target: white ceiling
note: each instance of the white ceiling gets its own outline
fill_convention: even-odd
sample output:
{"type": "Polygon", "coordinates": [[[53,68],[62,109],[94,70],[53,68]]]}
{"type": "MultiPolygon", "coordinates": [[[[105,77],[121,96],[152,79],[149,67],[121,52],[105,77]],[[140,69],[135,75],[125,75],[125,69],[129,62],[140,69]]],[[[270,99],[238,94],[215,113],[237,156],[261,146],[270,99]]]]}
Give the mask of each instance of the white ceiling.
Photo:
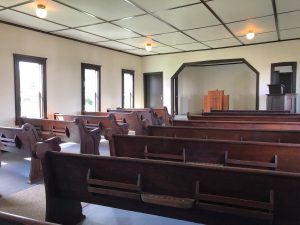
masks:
{"type": "Polygon", "coordinates": [[[150,55],[220,48],[294,39],[300,38],[300,0],[167,0],[36,0],[0,0],[0,22],[6,22],[41,31],[117,50],[143,56],[150,55]],[[45,2],[48,10],[48,15],[46,19],[36,18],[35,11],[37,1],[45,2]],[[257,34],[253,40],[246,39],[245,35],[251,29],[257,34]],[[145,51],[144,47],[150,41],[154,47],[151,52],[145,51]]]}

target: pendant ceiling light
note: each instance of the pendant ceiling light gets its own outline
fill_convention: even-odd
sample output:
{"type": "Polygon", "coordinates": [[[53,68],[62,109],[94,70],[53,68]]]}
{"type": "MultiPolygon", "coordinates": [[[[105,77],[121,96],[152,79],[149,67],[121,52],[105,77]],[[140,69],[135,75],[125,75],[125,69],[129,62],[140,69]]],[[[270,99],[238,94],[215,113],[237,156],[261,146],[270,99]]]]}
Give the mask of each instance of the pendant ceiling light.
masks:
{"type": "Polygon", "coordinates": [[[47,14],[47,9],[45,4],[38,3],[36,9],[36,15],[40,18],[46,18],[47,14]]]}

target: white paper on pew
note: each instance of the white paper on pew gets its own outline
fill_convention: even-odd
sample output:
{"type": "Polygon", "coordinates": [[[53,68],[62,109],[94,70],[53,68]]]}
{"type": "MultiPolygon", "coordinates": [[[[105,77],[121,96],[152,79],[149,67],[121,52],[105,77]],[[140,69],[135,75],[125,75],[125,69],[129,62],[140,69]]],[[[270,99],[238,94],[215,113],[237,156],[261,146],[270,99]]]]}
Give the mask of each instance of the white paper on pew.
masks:
{"type": "Polygon", "coordinates": [[[133,130],[129,130],[128,135],[135,135],[135,131],[133,130]]]}

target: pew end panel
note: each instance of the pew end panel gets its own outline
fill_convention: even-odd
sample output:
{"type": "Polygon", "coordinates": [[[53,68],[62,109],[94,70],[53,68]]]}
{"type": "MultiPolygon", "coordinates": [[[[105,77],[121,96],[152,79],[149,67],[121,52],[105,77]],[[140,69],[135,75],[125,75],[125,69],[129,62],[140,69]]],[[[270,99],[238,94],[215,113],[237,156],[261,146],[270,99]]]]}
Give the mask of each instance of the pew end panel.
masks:
{"type": "MultiPolygon", "coordinates": [[[[43,174],[42,175],[41,161],[32,157],[32,151],[34,146],[38,141],[42,141],[39,137],[35,127],[30,124],[26,123],[20,128],[0,127],[0,146],[1,150],[7,151],[23,155],[31,158],[30,163],[30,169],[28,177],[28,183],[32,183],[42,178],[43,174]]],[[[43,141],[45,142],[50,144],[55,151],[60,151],[59,142],[60,144],[60,138],[54,137],[43,141]]],[[[1,157],[1,153],[0,156],[1,157]]]]}

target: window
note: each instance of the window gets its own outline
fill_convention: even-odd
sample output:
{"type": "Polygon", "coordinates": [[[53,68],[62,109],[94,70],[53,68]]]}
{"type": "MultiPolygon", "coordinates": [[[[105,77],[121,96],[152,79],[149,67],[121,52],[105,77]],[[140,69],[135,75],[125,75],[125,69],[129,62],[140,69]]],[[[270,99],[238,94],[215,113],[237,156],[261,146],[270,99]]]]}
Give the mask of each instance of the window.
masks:
{"type": "Polygon", "coordinates": [[[100,106],[101,104],[100,99],[100,91],[101,81],[100,68],[102,68],[98,65],[94,65],[82,63],[81,65],[82,77],[82,111],[89,111],[94,112],[99,111],[101,110],[100,106]]]}
{"type": "Polygon", "coordinates": [[[47,107],[46,84],[46,58],[43,58],[32,56],[21,55],[17,54],[13,54],[14,58],[15,97],[15,109],[16,123],[17,125],[20,117],[43,118],[47,118],[47,107]]]}
{"type": "Polygon", "coordinates": [[[122,108],[133,108],[134,106],[134,71],[130,70],[124,70],[123,68],[122,73],[122,108]]]}

